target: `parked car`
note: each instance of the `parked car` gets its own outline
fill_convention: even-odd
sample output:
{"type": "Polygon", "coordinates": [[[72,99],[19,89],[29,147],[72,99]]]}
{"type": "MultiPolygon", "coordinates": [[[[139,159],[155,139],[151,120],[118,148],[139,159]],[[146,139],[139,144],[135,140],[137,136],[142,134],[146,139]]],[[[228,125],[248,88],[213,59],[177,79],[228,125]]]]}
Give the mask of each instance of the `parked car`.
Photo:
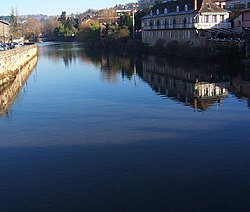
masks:
{"type": "Polygon", "coordinates": [[[10,49],[16,48],[14,47],[16,46],[12,43],[6,43],[6,44],[9,48],[10,49]]]}
{"type": "Polygon", "coordinates": [[[5,43],[2,43],[4,44],[1,44],[1,50],[7,50],[11,48],[5,43]]]}
{"type": "Polygon", "coordinates": [[[12,42],[12,45],[15,47],[20,47],[19,43],[15,42],[12,42]]]}
{"type": "Polygon", "coordinates": [[[5,49],[2,45],[1,43],[0,45],[0,51],[4,51],[5,49]]]}

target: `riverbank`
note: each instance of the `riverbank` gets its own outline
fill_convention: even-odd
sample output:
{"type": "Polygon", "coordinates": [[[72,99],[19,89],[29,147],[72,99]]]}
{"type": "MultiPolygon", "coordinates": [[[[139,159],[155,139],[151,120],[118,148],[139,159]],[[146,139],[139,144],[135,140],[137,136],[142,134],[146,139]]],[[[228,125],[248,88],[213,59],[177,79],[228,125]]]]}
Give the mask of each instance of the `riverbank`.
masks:
{"type": "Polygon", "coordinates": [[[143,43],[139,40],[130,39],[125,41],[114,40],[110,41],[102,41],[87,43],[83,44],[88,48],[93,48],[111,50],[117,52],[122,52],[125,54],[143,54],[159,56],[165,56],[171,58],[189,60],[198,60],[217,63],[227,63],[238,62],[244,58],[245,53],[245,49],[244,44],[239,44],[235,42],[213,41],[206,40],[208,41],[202,45],[195,46],[188,42],[184,43],[181,43],[176,40],[174,40],[166,44],[163,39],[159,40],[154,46],[149,46],[143,43]]]}
{"type": "Polygon", "coordinates": [[[7,112],[15,100],[21,89],[26,82],[28,78],[32,72],[37,63],[38,59],[37,55],[36,55],[19,70],[21,71],[18,70],[17,74],[12,78],[15,78],[8,83],[6,83],[1,86],[0,87],[0,117],[7,113],[7,112]]]}
{"type": "Polygon", "coordinates": [[[33,45],[22,46],[24,47],[17,48],[10,50],[0,52],[0,86],[1,86],[14,80],[20,68],[21,68],[26,64],[34,57],[39,54],[38,53],[38,48],[36,44],[31,44],[33,45]]]}

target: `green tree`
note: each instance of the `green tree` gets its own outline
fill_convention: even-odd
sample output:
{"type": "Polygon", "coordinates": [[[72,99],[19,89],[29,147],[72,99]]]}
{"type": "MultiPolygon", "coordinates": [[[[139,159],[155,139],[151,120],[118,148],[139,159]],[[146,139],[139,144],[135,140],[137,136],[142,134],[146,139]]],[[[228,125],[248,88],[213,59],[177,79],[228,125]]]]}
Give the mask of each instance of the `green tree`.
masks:
{"type": "Polygon", "coordinates": [[[64,10],[58,19],[58,22],[59,20],[62,24],[63,26],[65,24],[67,20],[66,16],[66,12],[64,10]]]}
{"type": "Polygon", "coordinates": [[[132,17],[128,14],[126,14],[122,15],[119,19],[118,24],[120,28],[131,28],[133,23],[133,21],[132,17]]]}
{"type": "MultiPolygon", "coordinates": [[[[121,16],[119,20],[119,25],[120,29],[126,29],[127,29],[129,33],[128,37],[132,37],[133,33],[133,18],[128,14],[124,14],[126,15],[121,16]]],[[[125,32],[124,30],[122,31],[125,32]]]]}
{"type": "Polygon", "coordinates": [[[56,38],[60,40],[64,40],[65,38],[65,30],[63,25],[62,24],[60,25],[54,29],[54,34],[56,38]]]}
{"type": "Polygon", "coordinates": [[[97,41],[101,40],[100,39],[100,26],[99,22],[96,21],[96,22],[91,23],[91,24],[88,28],[85,35],[85,40],[88,41],[92,42],[97,41]]]}
{"type": "Polygon", "coordinates": [[[14,12],[14,8],[12,8],[10,16],[10,34],[12,38],[18,38],[20,35],[20,27],[18,23],[18,14],[17,10],[15,11],[14,12]]]}
{"type": "Polygon", "coordinates": [[[68,18],[67,19],[67,20],[64,25],[64,28],[68,30],[73,31],[75,30],[76,23],[74,19],[70,17],[68,18]]]}
{"type": "Polygon", "coordinates": [[[57,39],[62,40],[72,40],[75,36],[78,31],[78,19],[74,19],[73,17],[66,17],[66,13],[64,10],[61,15],[58,19],[58,21],[62,24],[54,29],[54,34],[57,39]]]}

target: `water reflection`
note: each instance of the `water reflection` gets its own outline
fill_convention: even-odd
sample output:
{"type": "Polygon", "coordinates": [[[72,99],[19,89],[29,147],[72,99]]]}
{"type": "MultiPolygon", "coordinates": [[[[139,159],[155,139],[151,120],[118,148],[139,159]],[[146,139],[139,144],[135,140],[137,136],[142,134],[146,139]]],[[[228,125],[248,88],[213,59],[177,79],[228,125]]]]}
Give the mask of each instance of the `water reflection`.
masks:
{"type": "Polygon", "coordinates": [[[239,98],[248,98],[248,106],[249,108],[250,90],[250,67],[235,66],[231,67],[220,67],[210,64],[184,63],[180,63],[177,61],[169,61],[165,58],[150,56],[139,58],[107,53],[95,52],[87,50],[84,54],[83,61],[90,60],[100,68],[103,80],[113,83],[117,81],[118,73],[122,73],[122,77],[126,77],[130,80],[136,76],[147,82],[156,93],[166,98],[170,98],[175,101],[182,103],[186,106],[189,106],[198,111],[204,111],[216,104],[218,106],[222,105],[224,99],[228,97],[230,92],[239,98]]]}
{"type": "Polygon", "coordinates": [[[47,57],[51,60],[58,64],[59,64],[61,60],[62,60],[65,66],[68,67],[73,63],[75,63],[77,58],[81,55],[82,48],[82,45],[78,43],[74,43],[70,42],[71,43],[46,43],[40,44],[40,54],[45,57],[47,57]],[[43,47],[46,48],[46,51],[42,51],[43,47]],[[49,47],[49,48],[46,47],[50,46],[49,47]]]}
{"type": "Polygon", "coordinates": [[[154,91],[160,94],[187,105],[199,110],[206,110],[212,105],[219,102],[221,104],[223,98],[227,97],[228,93],[228,90],[230,86],[229,77],[223,77],[218,74],[215,69],[211,68],[206,69],[198,66],[194,67],[190,66],[185,66],[185,67],[181,64],[175,64],[171,65],[165,60],[160,61],[154,57],[149,57],[148,60],[143,60],[143,79],[148,82],[154,91]]]}
{"type": "Polygon", "coordinates": [[[246,66],[240,71],[242,72],[237,72],[237,76],[234,77],[233,76],[231,89],[239,99],[246,98],[248,101],[248,106],[250,109],[250,67],[246,66]]]}
{"type": "Polygon", "coordinates": [[[131,57],[124,55],[119,54],[112,52],[85,50],[86,51],[82,52],[81,58],[84,63],[91,61],[91,63],[97,67],[101,72],[101,77],[103,81],[106,81],[110,83],[116,83],[118,80],[118,74],[121,73],[122,77],[123,78],[127,77],[128,79],[132,79],[134,72],[135,62],[136,64],[137,58],[135,57],[131,57]]]}
{"type": "MultiPolygon", "coordinates": [[[[221,68],[195,63],[181,63],[154,57],[131,57],[124,55],[85,52],[72,44],[72,53],[55,54],[60,45],[40,48],[39,62],[36,69],[40,79],[35,83],[29,82],[30,91],[20,106],[15,104],[11,121],[0,118],[1,134],[0,144],[1,194],[0,203],[2,211],[165,211],[249,211],[249,181],[250,147],[249,143],[250,113],[245,108],[245,101],[239,101],[234,97],[243,98],[248,97],[249,69],[237,67],[221,68]],[[203,110],[215,103],[224,105],[220,113],[209,110],[204,113],[193,113],[193,108],[203,110]],[[204,101],[205,106],[199,106],[204,101]]],[[[17,81],[17,91],[20,85],[17,81]]]]}
{"type": "Polygon", "coordinates": [[[21,68],[16,76],[12,81],[7,84],[4,84],[4,85],[0,87],[0,116],[8,115],[8,111],[11,106],[17,97],[22,88],[25,84],[32,71],[35,67],[37,63],[38,59],[38,57],[36,56],[30,60],[23,68],[21,68]]]}

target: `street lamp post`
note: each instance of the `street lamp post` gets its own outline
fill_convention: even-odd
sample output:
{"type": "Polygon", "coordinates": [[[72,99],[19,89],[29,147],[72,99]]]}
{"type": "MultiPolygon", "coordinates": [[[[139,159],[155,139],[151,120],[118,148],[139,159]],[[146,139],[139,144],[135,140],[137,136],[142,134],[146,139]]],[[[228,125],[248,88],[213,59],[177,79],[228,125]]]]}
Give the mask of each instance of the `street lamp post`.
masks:
{"type": "Polygon", "coordinates": [[[133,39],[135,39],[135,6],[133,6],[132,14],[133,20],[132,18],[133,32],[133,39]]]}

